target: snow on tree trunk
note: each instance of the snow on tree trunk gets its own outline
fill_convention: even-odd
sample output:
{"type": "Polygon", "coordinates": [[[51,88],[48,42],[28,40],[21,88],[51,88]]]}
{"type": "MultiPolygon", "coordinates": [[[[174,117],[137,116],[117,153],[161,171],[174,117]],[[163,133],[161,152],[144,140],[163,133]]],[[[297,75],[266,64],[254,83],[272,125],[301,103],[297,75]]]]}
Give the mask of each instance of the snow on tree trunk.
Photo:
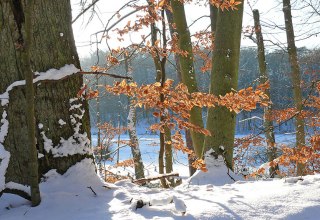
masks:
{"type": "MultiPolygon", "coordinates": [[[[137,179],[144,178],[144,166],[142,160],[138,139],[136,131],[136,108],[131,97],[129,97],[129,113],[127,119],[127,123],[130,140],[130,145],[134,161],[135,175],[137,179]]],[[[129,63],[127,57],[125,57],[125,65],[127,76],[132,77],[132,72],[129,66],[129,63]]]]}
{"type": "MultiPolygon", "coordinates": [[[[71,7],[69,1],[63,1],[58,4],[54,1],[45,1],[35,0],[33,8],[32,41],[32,48],[30,48],[31,66],[33,71],[44,72],[35,74],[38,80],[34,80],[35,86],[35,101],[36,133],[39,168],[39,178],[49,170],[56,169],[58,173],[63,173],[71,166],[89,155],[90,151],[89,121],[87,104],[82,98],[78,98],[77,94],[83,84],[82,77],[73,73],[77,72],[80,66],[74,42],[71,24],[71,7]],[[65,64],[73,64],[68,66],[65,64]]],[[[0,76],[0,96],[1,100],[0,115],[2,114],[0,140],[0,192],[13,192],[28,197],[24,192],[6,187],[6,183],[11,182],[22,185],[29,185],[28,166],[29,155],[27,143],[28,137],[27,133],[26,108],[26,95],[23,71],[22,55],[19,49],[20,35],[25,32],[24,13],[25,1],[5,1],[0,3],[1,24],[0,37],[0,76]],[[11,9],[10,4],[14,4],[14,13],[11,9]]]]}

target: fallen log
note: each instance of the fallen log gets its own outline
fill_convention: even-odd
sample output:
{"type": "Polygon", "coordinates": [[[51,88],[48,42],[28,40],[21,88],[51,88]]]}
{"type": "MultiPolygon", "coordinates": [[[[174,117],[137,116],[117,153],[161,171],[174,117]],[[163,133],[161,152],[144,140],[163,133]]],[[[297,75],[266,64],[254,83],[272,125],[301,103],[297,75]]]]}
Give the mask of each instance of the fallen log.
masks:
{"type": "Polygon", "coordinates": [[[170,177],[179,177],[179,173],[170,173],[168,174],[159,174],[161,175],[145,178],[137,179],[132,181],[133,183],[141,185],[151,181],[165,178],[170,177]]]}

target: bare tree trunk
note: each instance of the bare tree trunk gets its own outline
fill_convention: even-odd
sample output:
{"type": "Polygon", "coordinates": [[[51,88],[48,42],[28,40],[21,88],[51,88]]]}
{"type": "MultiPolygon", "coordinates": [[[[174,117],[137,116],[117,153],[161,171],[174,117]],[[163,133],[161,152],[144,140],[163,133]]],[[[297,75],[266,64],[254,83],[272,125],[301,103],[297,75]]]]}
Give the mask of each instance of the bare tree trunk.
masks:
{"type": "MultiPolygon", "coordinates": [[[[193,63],[194,55],[193,57],[192,47],[189,29],[186,20],[185,12],[183,3],[178,0],[171,0],[171,5],[173,16],[173,18],[178,36],[179,49],[183,51],[187,52],[186,56],[179,56],[181,73],[182,77],[182,82],[187,86],[189,93],[198,92],[197,82],[196,82],[194,65],[193,63]]],[[[201,158],[203,155],[203,147],[204,135],[200,133],[190,130],[191,134],[194,150],[197,156],[197,157],[201,158]]],[[[202,117],[202,109],[198,107],[193,107],[190,113],[190,122],[202,128],[204,127],[202,117]]]]}
{"type": "MultiPolygon", "coordinates": [[[[133,103],[133,98],[129,97],[128,99],[129,105],[129,113],[127,118],[128,124],[128,130],[130,139],[130,143],[131,151],[133,156],[135,172],[136,179],[144,178],[145,177],[144,172],[144,167],[141,155],[141,151],[140,151],[138,139],[136,131],[136,108],[133,103]]],[[[132,71],[129,66],[129,63],[127,57],[125,57],[125,67],[127,75],[127,76],[132,77],[132,71]]],[[[128,80],[131,81],[133,80],[128,80]]]]}
{"type": "MultiPolygon", "coordinates": [[[[258,52],[258,56],[260,75],[260,83],[264,83],[268,81],[269,77],[267,71],[267,66],[265,56],[265,49],[264,45],[262,32],[261,29],[259,11],[257,10],[253,10],[254,24],[255,31],[257,40],[258,52]]],[[[273,122],[271,118],[272,112],[272,105],[270,104],[269,106],[264,108],[264,124],[265,134],[267,145],[267,153],[269,162],[270,162],[277,158],[277,149],[275,145],[275,139],[273,122]]],[[[270,167],[269,171],[270,173],[270,177],[273,178],[279,168],[278,166],[274,167],[270,167]]],[[[268,88],[265,92],[271,100],[270,94],[270,90],[268,88]]]]}
{"type": "MultiPolygon", "coordinates": [[[[171,11],[170,10],[166,10],[167,19],[168,21],[171,38],[173,38],[174,34],[173,23],[174,23],[173,19],[173,15],[171,11]]],[[[182,75],[180,65],[180,59],[178,55],[174,53],[174,57],[176,65],[176,71],[179,82],[182,82],[182,75]]],[[[185,133],[186,145],[188,149],[193,150],[195,150],[194,149],[191,136],[190,131],[189,129],[185,129],[185,133]]],[[[189,173],[190,177],[191,176],[195,173],[196,169],[192,166],[192,164],[195,160],[194,156],[188,155],[189,173]]]]}
{"type": "MultiPolygon", "coordinates": [[[[160,131],[160,145],[158,162],[159,164],[159,174],[164,174],[165,169],[167,174],[173,171],[172,159],[173,160],[172,152],[171,135],[171,131],[168,127],[164,127],[164,133],[160,131]]],[[[155,43],[157,40],[157,32],[159,31],[154,22],[151,25],[151,43],[155,50],[152,56],[154,61],[156,72],[156,81],[161,83],[162,88],[165,82],[166,76],[165,67],[167,59],[165,55],[161,60],[159,53],[155,47],[155,43]]],[[[163,52],[165,53],[167,45],[164,8],[162,9],[161,14],[163,18],[162,23],[162,34],[163,52]]],[[[160,179],[161,185],[165,188],[169,187],[166,178],[160,179]]],[[[165,113],[163,109],[161,112],[160,121],[163,123],[166,119],[165,113]]],[[[164,95],[160,93],[160,102],[164,102],[164,95]]],[[[151,2],[147,0],[147,1],[151,8],[155,6],[151,2]]],[[[149,10],[150,16],[154,16],[152,10],[149,10]]],[[[171,184],[174,183],[172,179],[171,184]]]]}
{"type": "MultiPolygon", "coordinates": [[[[290,0],[283,0],[283,8],[285,23],[287,39],[288,48],[289,60],[291,67],[291,75],[293,87],[294,99],[295,105],[298,112],[300,112],[303,110],[302,93],[300,85],[301,81],[300,72],[300,68],[298,60],[297,51],[295,43],[295,39],[291,11],[291,4],[290,0]]],[[[305,125],[304,120],[299,113],[295,118],[296,122],[295,126],[296,128],[296,145],[297,149],[301,149],[301,147],[305,146],[305,125]]],[[[305,175],[305,167],[302,163],[297,163],[297,175],[305,175]]]]}

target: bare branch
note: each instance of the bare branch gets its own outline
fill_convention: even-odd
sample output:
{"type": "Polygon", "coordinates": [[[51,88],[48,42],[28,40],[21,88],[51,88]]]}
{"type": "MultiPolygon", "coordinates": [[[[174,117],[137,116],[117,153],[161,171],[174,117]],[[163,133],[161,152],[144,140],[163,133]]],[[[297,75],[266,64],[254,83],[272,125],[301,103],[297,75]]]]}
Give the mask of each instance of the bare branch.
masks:
{"type": "Polygon", "coordinates": [[[82,72],[78,72],[78,74],[89,75],[89,74],[96,75],[103,75],[108,76],[114,78],[128,79],[132,80],[132,77],[122,76],[114,74],[102,72],[88,72],[80,71],[82,72]]]}
{"type": "Polygon", "coordinates": [[[88,10],[92,7],[99,1],[101,0],[95,0],[84,9],[72,20],[72,24],[78,19],[88,10]]]}

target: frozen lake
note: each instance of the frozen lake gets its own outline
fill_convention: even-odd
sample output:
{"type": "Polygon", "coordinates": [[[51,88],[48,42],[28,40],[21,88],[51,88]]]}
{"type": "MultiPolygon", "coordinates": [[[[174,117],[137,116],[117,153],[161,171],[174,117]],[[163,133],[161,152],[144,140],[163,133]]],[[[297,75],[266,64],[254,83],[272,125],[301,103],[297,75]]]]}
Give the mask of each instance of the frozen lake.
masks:
{"type": "MultiPolygon", "coordinates": [[[[139,135],[139,144],[140,148],[145,169],[146,176],[158,174],[158,163],[159,141],[159,135],[153,135],[147,134],[145,135],[139,135]]],[[[180,176],[185,177],[189,177],[189,170],[188,166],[187,155],[182,153],[179,151],[174,151],[173,166],[174,171],[179,171],[180,176]]],[[[278,145],[285,144],[290,146],[294,146],[295,140],[295,134],[276,134],[276,142],[278,145]]],[[[126,160],[132,158],[131,150],[129,146],[125,146],[119,149],[119,160],[121,161],[126,160]]],[[[134,171],[130,168],[125,168],[121,173],[126,175],[126,171],[133,175],[134,171]]],[[[92,144],[94,147],[97,143],[97,136],[95,133],[92,137],[92,144]]],[[[108,162],[109,166],[110,165],[114,164],[117,157],[116,153],[114,153],[110,156],[114,159],[114,162],[108,162]]],[[[110,150],[111,151],[117,148],[117,137],[113,141],[114,143],[110,150]]],[[[129,140],[129,135],[121,135],[120,138],[122,140],[129,140]]],[[[245,137],[247,135],[236,135],[236,139],[237,138],[245,137]]],[[[116,170],[110,167],[111,171],[119,172],[119,168],[116,170]]],[[[257,147],[253,153],[259,151],[259,148],[257,147]]],[[[261,164],[255,164],[258,166],[261,164]]]]}

